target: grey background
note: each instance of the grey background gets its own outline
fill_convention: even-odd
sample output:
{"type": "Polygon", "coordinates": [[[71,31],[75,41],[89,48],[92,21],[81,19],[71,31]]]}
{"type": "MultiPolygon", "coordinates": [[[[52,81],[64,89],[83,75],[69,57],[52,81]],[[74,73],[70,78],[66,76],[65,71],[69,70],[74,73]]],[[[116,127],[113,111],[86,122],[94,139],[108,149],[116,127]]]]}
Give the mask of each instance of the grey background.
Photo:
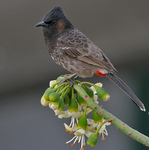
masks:
{"type": "MultiPolygon", "coordinates": [[[[54,63],[48,54],[44,41],[42,30],[33,26],[40,21],[44,14],[55,6],[61,6],[67,16],[74,26],[80,30],[105,52],[119,72],[119,76],[130,86],[146,106],[147,112],[141,112],[131,101],[125,94],[106,78],[102,78],[95,76],[92,78],[84,79],[95,83],[100,82],[104,83],[104,88],[110,93],[111,97],[110,102],[100,102],[105,108],[126,123],[135,129],[149,136],[149,118],[147,113],[149,108],[149,61],[149,0],[127,0],[123,1],[113,0],[112,1],[98,0],[91,1],[91,0],[74,1],[70,0],[30,0],[1,0],[0,3],[0,150],[7,150],[13,149],[18,150],[31,150],[68,149],[72,148],[70,144],[66,145],[65,142],[71,138],[65,131],[63,124],[65,122],[69,123],[70,119],[59,119],[54,115],[53,111],[46,107],[41,106],[40,99],[43,93],[48,86],[49,81],[55,79],[60,75],[68,72],[54,63]]],[[[112,125],[107,128],[109,135],[104,142],[99,139],[97,145],[93,149],[103,149],[110,150],[115,149],[128,150],[133,149],[138,150],[142,148],[144,150],[147,148],[128,137],[112,125]]],[[[80,145],[76,144],[74,149],[79,149],[80,145]]],[[[89,146],[86,146],[85,149],[91,149],[89,146]]]]}

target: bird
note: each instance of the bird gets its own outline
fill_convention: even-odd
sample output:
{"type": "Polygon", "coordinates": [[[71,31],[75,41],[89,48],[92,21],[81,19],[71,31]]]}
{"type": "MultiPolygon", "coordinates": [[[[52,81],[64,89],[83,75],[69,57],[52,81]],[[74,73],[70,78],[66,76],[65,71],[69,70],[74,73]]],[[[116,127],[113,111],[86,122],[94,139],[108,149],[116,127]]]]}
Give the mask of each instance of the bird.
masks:
{"type": "Polygon", "coordinates": [[[102,77],[107,77],[117,85],[125,94],[129,96],[132,101],[143,111],[146,111],[144,105],[134,93],[117,75],[117,71],[111,62],[101,49],[97,46],[87,37],[80,31],[73,26],[64,13],[61,7],[60,6],[56,6],[48,12],[43,16],[42,21],[36,24],[35,26],[38,27],[42,27],[44,36],[45,42],[46,45],[50,55],[52,58],[56,63],[75,75],[84,78],[88,77],[92,77],[94,74],[98,75],[102,77]]]}

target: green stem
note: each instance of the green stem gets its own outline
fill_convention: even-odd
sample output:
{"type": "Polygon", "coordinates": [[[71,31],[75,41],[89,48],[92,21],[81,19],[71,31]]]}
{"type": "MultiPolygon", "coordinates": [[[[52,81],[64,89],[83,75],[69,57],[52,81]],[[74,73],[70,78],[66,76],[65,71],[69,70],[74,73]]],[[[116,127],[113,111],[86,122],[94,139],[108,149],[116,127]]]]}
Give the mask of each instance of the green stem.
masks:
{"type": "Polygon", "coordinates": [[[84,84],[88,84],[92,86],[95,86],[95,84],[88,82],[84,81],[86,82],[82,82],[81,85],[84,84]]]}
{"type": "Polygon", "coordinates": [[[51,85],[51,89],[52,89],[61,82],[58,82],[56,83],[52,86],[51,85]]]}
{"type": "Polygon", "coordinates": [[[112,120],[107,120],[103,122],[96,131],[98,133],[104,124],[111,121],[112,120]]]}
{"type": "Polygon", "coordinates": [[[70,85],[65,86],[64,89],[63,87],[61,91],[59,91],[60,94],[67,89],[70,85]]]}
{"type": "Polygon", "coordinates": [[[71,95],[75,100],[74,92],[74,88],[72,88],[71,95]]]}
{"type": "Polygon", "coordinates": [[[78,80],[75,80],[75,82],[80,84],[82,83],[78,80]]]}
{"type": "Polygon", "coordinates": [[[99,105],[95,103],[93,99],[89,97],[85,91],[80,85],[76,84],[74,86],[75,89],[79,94],[86,102],[89,107],[102,117],[109,121],[109,119],[111,123],[120,130],[133,139],[139,142],[144,145],[149,147],[149,137],[148,137],[134,129],[130,127],[126,124],[110,113],[104,109],[99,106],[99,105]]]}
{"type": "Polygon", "coordinates": [[[66,84],[67,84],[71,85],[67,82],[65,82],[61,84],[55,88],[56,90],[65,85],[66,84]]]}
{"type": "Polygon", "coordinates": [[[63,94],[64,97],[71,89],[70,86],[69,88],[67,88],[63,94]]]}
{"type": "Polygon", "coordinates": [[[87,109],[87,107],[85,107],[84,112],[85,116],[86,115],[87,109]]]}
{"type": "Polygon", "coordinates": [[[68,89],[69,85],[66,90],[62,93],[61,98],[64,98],[67,93],[68,93],[70,89],[69,88],[68,89]]]}

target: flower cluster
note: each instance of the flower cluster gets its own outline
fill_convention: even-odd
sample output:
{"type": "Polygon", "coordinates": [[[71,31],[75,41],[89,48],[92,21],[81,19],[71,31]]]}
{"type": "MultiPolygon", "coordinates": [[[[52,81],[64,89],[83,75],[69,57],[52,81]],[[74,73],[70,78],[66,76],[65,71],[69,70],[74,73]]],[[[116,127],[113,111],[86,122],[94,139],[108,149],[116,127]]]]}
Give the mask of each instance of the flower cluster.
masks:
{"type": "MultiPolygon", "coordinates": [[[[57,80],[50,81],[50,86],[45,92],[41,99],[41,104],[44,106],[48,106],[56,113],[54,114],[58,116],[58,118],[71,118],[71,121],[69,125],[65,124],[64,122],[65,129],[70,135],[74,135],[72,139],[66,142],[66,144],[72,142],[71,146],[74,146],[76,142],[81,143],[81,147],[80,150],[84,150],[84,146],[86,145],[85,140],[85,136],[88,137],[87,144],[93,147],[97,144],[98,135],[100,136],[101,134],[101,139],[105,141],[105,134],[107,137],[108,133],[105,127],[111,124],[110,121],[106,120],[103,118],[89,107],[87,105],[86,101],[80,95],[79,91],[76,91],[73,86],[70,86],[70,82],[65,82],[59,85],[60,81],[64,79],[66,77],[58,77],[57,80]],[[92,119],[88,118],[87,119],[87,115],[92,112],[92,119]],[[66,105],[68,109],[63,110],[66,105]]],[[[94,102],[98,104],[98,97],[104,100],[105,101],[109,100],[110,97],[106,90],[102,88],[102,84],[100,83],[95,84],[88,82],[81,82],[75,79],[70,81],[74,84],[78,84],[86,92],[88,96],[94,100],[94,102]],[[89,87],[86,84],[92,85],[89,87]]]]}

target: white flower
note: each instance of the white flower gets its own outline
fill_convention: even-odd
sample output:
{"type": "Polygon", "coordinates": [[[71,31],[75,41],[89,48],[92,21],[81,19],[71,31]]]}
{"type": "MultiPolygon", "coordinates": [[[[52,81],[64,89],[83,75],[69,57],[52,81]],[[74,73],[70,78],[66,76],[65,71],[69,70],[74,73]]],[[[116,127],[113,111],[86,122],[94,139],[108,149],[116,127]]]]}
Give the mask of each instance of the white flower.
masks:
{"type": "Polygon", "coordinates": [[[68,126],[69,125],[64,124],[67,131],[68,130],[70,132],[74,132],[74,137],[70,140],[65,143],[67,144],[73,141],[74,140],[73,144],[70,145],[73,146],[74,146],[76,142],[79,143],[81,143],[81,147],[80,150],[83,150],[83,147],[86,145],[85,140],[85,136],[89,137],[92,133],[93,135],[93,132],[89,131],[88,128],[86,130],[82,129],[78,129],[77,124],[75,124],[73,129],[68,126]]]}
{"type": "Polygon", "coordinates": [[[100,133],[98,134],[102,136],[101,139],[104,140],[105,140],[105,139],[104,135],[108,136],[108,133],[106,129],[106,126],[108,126],[112,123],[108,122],[107,122],[104,124],[103,125],[102,124],[103,123],[107,120],[103,119],[102,118],[102,122],[101,122],[95,123],[93,119],[87,119],[88,123],[89,125],[90,123],[90,128],[92,129],[97,128],[97,129],[101,126],[102,125],[103,126],[101,128],[98,133],[100,133]]]}
{"type": "Polygon", "coordinates": [[[50,88],[51,87],[56,84],[56,80],[51,80],[49,84],[50,88]]]}
{"type": "Polygon", "coordinates": [[[98,104],[99,103],[98,100],[98,96],[94,94],[94,98],[93,98],[96,104],[97,103],[98,104]]]}
{"type": "Polygon", "coordinates": [[[64,111],[60,111],[57,109],[53,111],[56,113],[54,114],[59,116],[57,117],[61,119],[63,118],[67,118],[71,117],[71,115],[68,110],[64,111]]]}
{"type": "MultiPolygon", "coordinates": [[[[108,131],[107,133],[106,126],[108,126],[112,124],[110,122],[106,122],[101,128],[99,131],[99,134],[103,135],[102,136],[103,141],[105,139],[104,136],[104,135],[108,136],[108,131]]],[[[103,121],[98,124],[97,127],[98,128],[99,128],[101,124],[105,121],[107,120],[103,119],[103,121]]]]}
{"type": "Polygon", "coordinates": [[[52,110],[56,110],[59,106],[60,105],[53,102],[51,102],[50,101],[49,106],[52,110]]]}
{"type": "MultiPolygon", "coordinates": [[[[94,84],[99,87],[102,87],[103,85],[103,84],[99,82],[99,83],[94,84]]],[[[94,87],[93,86],[89,87],[92,89],[95,94],[96,92],[96,91],[94,87]]]]}
{"type": "Polygon", "coordinates": [[[49,101],[45,100],[44,95],[43,95],[41,99],[41,104],[44,106],[48,106],[49,105],[49,101]]]}
{"type": "MultiPolygon", "coordinates": [[[[56,116],[61,119],[63,118],[67,118],[71,117],[71,120],[69,125],[68,125],[65,123],[64,122],[65,130],[71,135],[74,137],[65,143],[67,144],[71,142],[72,142],[72,146],[74,146],[76,142],[79,143],[81,143],[81,147],[80,150],[84,150],[83,146],[84,147],[86,145],[85,140],[85,136],[90,138],[90,136],[96,132],[96,135],[100,134],[102,138],[100,139],[104,140],[105,139],[104,137],[105,135],[108,136],[108,133],[106,129],[106,126],[110,125],[112,123],[106,122],[108,121],[102,118],[99,122],[97,122],[92,119],[87,119],[85,115],[89,114],[92,110],[91,108],[87,106],[87,103],[79,105],[76,99],[75,99],[77,95],[74,93],[70,91],[70,93],[68,93],[67,86],[60,86],[56,85],[59,83],[55,80],[53,80],[49,82],[50,89],[55,89],[54,91],[60,94],[61,97],[56,101],[52,101],[52,99],[49,101],[45,100],[44,96],[42,96],[41,100],[41,104],[44,106],[49,106],[54,112],[56,116]],[[67,110],[64,108],[66,104],[66,102],[60,100],[64,100],[65,93],[69,95],[68,104],[67,104],[68,109],[67,110]],[[74,103],[70,103],[72,99],[71,98],[76,101],[74,103]],[[65,109],[65,111],[62,110],[65,109]]],[[[94,93],[94,95],[93,99],[96,104],[98,104],[98,96],[96,91],[94,87],[92,86],[89,88],[92,89],[94,93]]],[[[98,83],[97,82],[96,87],[102,87],[102,83],[98,83]]],[[[110,98],[107,95],[106,100],[110,98]]],[[[68,83],[64,84],[65,85],[68,83]]]]}
{"type": "Polygon", "coordinates": [[[73,128],[69,125],[69,127],[65,122],[64,124],[66,131],[73,132],[75,132],[78,128],[76,123],[74,123],[73,128]]]}
{"type": "Polygon", "coordinates": [[[99,83],[94,84],[99,87],[102,87],[103,85],[103,84],[99,82],[99,83]]]}

